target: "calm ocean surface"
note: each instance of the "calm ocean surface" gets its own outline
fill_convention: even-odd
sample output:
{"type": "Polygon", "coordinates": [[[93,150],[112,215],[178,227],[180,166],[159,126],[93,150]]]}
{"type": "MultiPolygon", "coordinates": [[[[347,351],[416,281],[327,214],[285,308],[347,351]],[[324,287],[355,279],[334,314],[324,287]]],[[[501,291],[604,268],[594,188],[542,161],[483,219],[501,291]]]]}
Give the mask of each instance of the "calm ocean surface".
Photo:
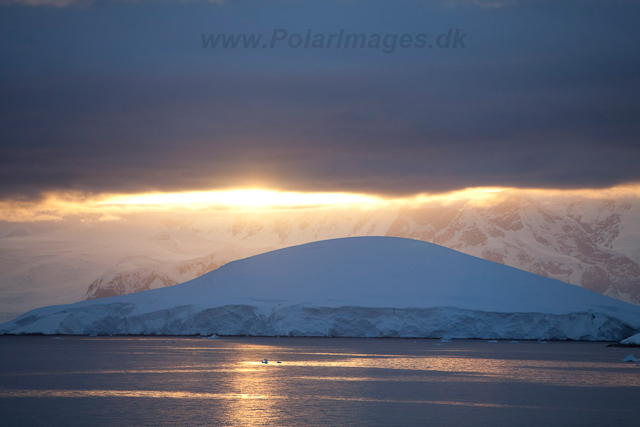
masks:
{"type": "Polygon", "coordinates": [[[0,336],[0,426],[95,426],[280,425],[490,425],[531,426],[640,425],[640,366],[620,361],[635,349],[607,348],[605,343],[561,342],[512,344],[507,341],[456,340],[442,344],[435,340],[377,339],[237,338],[206,339],[186,338],[88,338],[14,337],[0,336]]]}

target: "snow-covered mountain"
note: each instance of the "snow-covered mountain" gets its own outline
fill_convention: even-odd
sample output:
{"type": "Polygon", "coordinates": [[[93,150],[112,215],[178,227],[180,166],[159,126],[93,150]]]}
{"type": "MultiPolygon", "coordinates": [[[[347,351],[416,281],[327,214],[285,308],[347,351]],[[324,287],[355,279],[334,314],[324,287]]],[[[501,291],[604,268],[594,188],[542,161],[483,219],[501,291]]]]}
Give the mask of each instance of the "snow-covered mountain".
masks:
{"type": "Polygon", "coordinates": [[[131,214],[112,221],[96,221],[89,218],[71,218],[61,221],[25,223],[0,223],[0,320],[7,319],[39,306],[75,302],[83,299],[127,293],[183,282],[225,263],[274,249],[334,238],[357,236],[390,236],[411,238],[439,244],[475,256],[581,286],[626,301],[640,304],[640,199],[634,196],[588,197],[551,195],[522,191],[505,191],[479,200],[464,199],[438,199],[412,203],[391,203],[375,207],[356,207],[264,210],[255,212],[226,210],[131,214]]]}
{"type": "Polygon", "coordinates": [[[582,288],[467,255],[437,245],[406,239],[383,237],[368,237],[322,241],[275,251],[231,263],[184,284],[132,294],[34,310],[0,326],[0,333],[193,335],[200,334],[277,336],[434,337],[512,339],[620,340],[640,331],[640,307],[607,297],[582,288]]]}
{"type": "Polygon", "coordinates": [[[630,200],[570,201],[551,203],[520,195],[514,195],[497,199],[494,205],[469,207],[466,203],[446,206],[431,206],[414,209],[403,209],[389,229],[386,235],[412,238],[435,243],[472,255],[573,284],[629,302],[640,303],[640,264],[639,260],[640,238],[638,231],[640,223],[640,206],[630,200]]]}
{"type": "Polygon", "coordinates": [[[218,264],[214,253],[207,256],[183,261],[173,264],[168,264],[142,256],[127,258],[121,261],[113,268],[107,271],[90,285],[86,295],[88,299],[94,299],[127,294],[174,285],[188,281],[214,270],[223,264],[218,264]]]}

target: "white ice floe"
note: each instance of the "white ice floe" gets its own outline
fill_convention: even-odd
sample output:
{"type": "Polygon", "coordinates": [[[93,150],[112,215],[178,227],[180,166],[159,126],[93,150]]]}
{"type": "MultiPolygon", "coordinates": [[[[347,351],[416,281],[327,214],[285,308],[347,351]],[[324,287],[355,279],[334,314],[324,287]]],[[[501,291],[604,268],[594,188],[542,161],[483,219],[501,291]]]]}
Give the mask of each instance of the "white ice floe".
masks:
{"type": "Polygon", "coordinates": [[[640,331],[640,307],[604,296],[575,286],[467,255],[436,245],[415,240],[384,237],[365,237],[323,241],[284,249],[233,262],[184,284],[126,295],[33,310],[0,326],[0,334],[107,334],[176,335],[300,336],[467,338],[496,339],[618,340],[640,331]]]}
{"type": "Polygon", "coordinates": [[[204,339],[217,339],[220,337],[216,334],[212,334],[211,336],[206,336],[200,338],[204,339]]]}
{"type": "Polygon", "coordinates": [[[621,361],[626,362],[640,362],[640,359],[635,358],[633,354],[631,354],[627,356],[621,361]]]}

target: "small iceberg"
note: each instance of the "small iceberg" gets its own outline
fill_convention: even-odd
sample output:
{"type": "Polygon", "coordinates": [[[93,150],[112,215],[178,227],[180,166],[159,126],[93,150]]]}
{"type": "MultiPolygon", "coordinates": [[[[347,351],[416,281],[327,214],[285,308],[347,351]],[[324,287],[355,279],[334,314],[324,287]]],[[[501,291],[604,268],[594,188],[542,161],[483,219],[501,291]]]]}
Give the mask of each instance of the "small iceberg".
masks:
{"type": "Polygon", "coordinates": [[[625,339],[620,342],[621,344],[630,345],[640,345],[640,333],[637,334],[632,336],[625,339]]]}
{"type": "Polygon", "coordinates": [[[66,338],[55,336],[57,337],[53,337],[52,339],[57,340],[63,340],[66,338]]]}
{"type": "Polygon", "coordinates": [[[203,339],[217,339],[220,337],[215,333],[210,336],[204,337],[200,337],[203,339]]]}
{"type": "Polygon", "coordinates": [[[491,343],[496,343],[499,341],[495,340],[489,340],[486,342],[491,343]]]}
{"type": "Polygon", "coordinates": [[[621,361],[626,362],[640,362],[640,359],[635,358],[633,354],[631,354],[627,356],[621,361]]]}
{"type": "Polygon", "coordinates": [[[547,344],[547,341],[543,341],[539,339],[538,338],[538,342],[541,344],[547,344]]]}
{"type": "Polygon", "coordinates": [[[509,344],[519,344],[519,341],[515,340],[513,340],[509,342],[511,343],[509,344]]]}

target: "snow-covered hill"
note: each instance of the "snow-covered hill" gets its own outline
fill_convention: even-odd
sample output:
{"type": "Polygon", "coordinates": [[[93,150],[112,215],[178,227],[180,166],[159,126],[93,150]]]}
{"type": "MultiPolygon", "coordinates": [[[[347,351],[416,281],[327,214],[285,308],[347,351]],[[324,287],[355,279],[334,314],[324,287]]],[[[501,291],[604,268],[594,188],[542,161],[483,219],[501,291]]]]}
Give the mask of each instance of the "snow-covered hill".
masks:
{"type": "MultiPolygon", "coordinates": [[[[438,244],[475,256],[580,286],[624,301],[640,304],[640,200],[636,197],[602,198],[544,196],[522,192],[504,192],[479,203],[471,200],[433,201],[400,207],[396,210],[370,210],[339,212],[274,212],[270,214],[252,215],[244,214],[236,216],[233,223],[211,232],[218,239],[230,238],[239,244],[279,247],[295,245],[317,240],[343,237],[380,235],[410,238],[438,244]]],[[[206,224],[195,222],[193,228],[206,231],[206,224]]]]}
{"type": "Polygon", "coordinates": [[[132,294],[34,310],[0,326],[1,333],[90,334],[184,334],[324,336],[399,337],[440,337],[445,335],[464,338],[619,340],[640,331],[640,308],[578,287],[470,256],[437,245],[406,239],[383,237],[368,237],[324,241],[278,250],[231,263],[184,284],[132,294]]]}
{"type": "Polygon", "coordinates": [[[149,212],[127,215],[111,221],[96,221],[89,218],[71,218],[61,221],[30,223],[0,223],[0,321],[7,320],[38,306],[75,302],[83,299],[122,294],[183,282],[227,262],[275,249],[326,239],[357,236],[390,236],[411,238],[439,244],[472,255],[587,288],[621,300],[640,304],[640,198],[626,195],[601,198],[542,194],[523,191],[504,191],[479,202],[463,198],[361,208],[357,207],[264,210],[255,212],[225,210],[211,211],[149,212]],[[179,273],[190,265],[189,273],[179,273]],[[211,263],[205,261],[213,254],[211,263]]]}
{"type": "Polygon", "coordinates": [[[179,262],[175,264],[168,264],[142,256],[127,258],[118,263],[115,267],[106,272],[89,286],[87,293],[87,299],[94,299],[127,294],[174,285],[188,281],[219,268],[222,264],[217,264],[215,254],[179,262]]]}

